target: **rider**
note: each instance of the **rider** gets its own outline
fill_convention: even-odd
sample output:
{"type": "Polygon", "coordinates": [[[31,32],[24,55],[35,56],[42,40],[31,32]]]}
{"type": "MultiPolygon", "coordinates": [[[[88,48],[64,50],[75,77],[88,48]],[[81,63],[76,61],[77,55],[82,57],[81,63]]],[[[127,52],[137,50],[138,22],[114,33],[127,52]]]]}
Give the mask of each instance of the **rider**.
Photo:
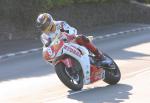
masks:
{"type": "MultiPolygon", "coordinates": [[[[77,35],[77,30],[74,28],[70,26],[64,21],[57,21],[53,20],[52,16],[50,14],[46,13],[41,13],[43,14],[39,14],[37,18],[37,27],[42,31],[41,40],[44,46],[44,47],[48,47],[50,45],[51,41],[53,41],[56,35],[58,35],[63,34],[62,38],[64,39],[64,38],[69,41],[75,41],[76,43],[85,47],[89,50],[94,54],[96,59],[99,61],[105,61],[104,58],[104,57],[100,51],[98,51],[98,50],[90,41],[86,36],[82,35],[77,35]]],[[[45,59],[49,59],[50,53],[47,53],[47,50],[43,52],[43,56],[45,59]]],[[[106,62],[100,62],[106,64],[108,63],[106,62]]]]}

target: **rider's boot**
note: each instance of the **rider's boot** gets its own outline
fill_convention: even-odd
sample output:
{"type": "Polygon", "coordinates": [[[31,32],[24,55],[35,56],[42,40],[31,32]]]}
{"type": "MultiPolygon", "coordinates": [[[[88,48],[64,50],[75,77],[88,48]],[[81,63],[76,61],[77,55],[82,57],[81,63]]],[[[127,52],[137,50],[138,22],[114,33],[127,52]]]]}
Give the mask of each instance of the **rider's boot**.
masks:
{"type": "Polygon", "coordinates": [[[107,59],[103,54],[103,53],[98,50],[91,42],[90,42],[86,44],[86,48],[88,48],[95,56],[96,62],[96,66],[98,66],[106,68],[110,67],[112,63],[112,61],[107,59]]]}
{"type": "Polygon", "coordinates": [[[92,43],[91,41],[90,43],[90,41],[87,37],[83,35],[79,35],[76,39],[76,41],[79,45],[83,45],[84,46],[94,54],[96,59],[96,65],[98,66],[109,67],[110,65],[110,61],[109,61],[106,59],[105,58],[102,53],[103,52],[98,51],[98,50],[92,43]]]}

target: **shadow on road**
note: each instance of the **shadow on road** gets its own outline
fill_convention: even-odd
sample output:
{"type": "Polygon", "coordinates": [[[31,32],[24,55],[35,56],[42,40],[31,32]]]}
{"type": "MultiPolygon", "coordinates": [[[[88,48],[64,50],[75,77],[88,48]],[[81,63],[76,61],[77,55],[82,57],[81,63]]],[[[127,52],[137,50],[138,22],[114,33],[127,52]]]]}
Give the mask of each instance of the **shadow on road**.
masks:
{"type": "Polygon", "coordinates": [[[83,103],[120,103],[130,98],[128,97],[133,94],[129,92],[133,89],[133,87],[127,84],[118,84],[116,85],[109,85],[105,87],[97,87],[93,89],[88,90],[84,92],[79,93],[71,95],[68,95],[68,98],[76,100],[83,103]]]}

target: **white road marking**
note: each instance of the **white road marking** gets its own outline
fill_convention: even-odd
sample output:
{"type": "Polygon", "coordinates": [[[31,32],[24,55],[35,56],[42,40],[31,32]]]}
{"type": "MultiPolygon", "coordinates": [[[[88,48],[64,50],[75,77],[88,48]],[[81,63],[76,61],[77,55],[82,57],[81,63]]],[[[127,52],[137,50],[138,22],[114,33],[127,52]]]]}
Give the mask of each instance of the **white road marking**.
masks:
{"type": "Polygon", "coordinates": [[[15,54],[14,53],[10,53],[5,56],[15,56],[15,54]]]}
{"type": "MultiPolygon", "coordinates": [[[[102,36],[100,36],[96,38],[102,39],[105,37],[102,36]]],[[[95,38],[94,37],[94,39],[95,39],[95,38]]]]}
{"type": "MultiPolygon", "coordinates": [[[[143,30],[150,29],[150,27],[141,27],[143,28],[139,28],[128,30],[115,33],[106,34],[103,36],[98,36],[93,39],[101,39],[108,38],[114,36],[125,34],[132,32],[142,31],[143,30]]],[[[36,49],[32,49],[24,51],[17,52],[15,53],[11,53],[3,55],[0,56],[0,59],[2,59],[10,57],[15,56],[19,54],[25,54],[37,51],[41,50],[43,48],[34,48],[36,49]]]]}
{"type": "Polygon", "coordinates": [[[95,39],[100,38],[98,39],[108,38],[114,36],[126,34],[132,32],[142,31],[143,30],[150,29],[150,27],[141,27],[143,28],[138,28],[124,31],[122,31],[115,33],[106,34],[103,36],[98,36],[93,39],[95,39]]]}
{"type": "Polygon", "coordinates": [[[24,54],[28,53],[28,51],[21,51],[20,53],[24,54]]]}

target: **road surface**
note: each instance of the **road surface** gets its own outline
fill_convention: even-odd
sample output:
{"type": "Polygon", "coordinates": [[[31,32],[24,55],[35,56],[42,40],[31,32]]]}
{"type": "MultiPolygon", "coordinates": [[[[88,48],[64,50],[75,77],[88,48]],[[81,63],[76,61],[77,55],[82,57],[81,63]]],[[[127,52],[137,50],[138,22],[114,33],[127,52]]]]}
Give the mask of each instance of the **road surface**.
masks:
{"type": "MultiPolygon", "coordinates": [[[[61,83],[54,72],[53,67],[46,63],[42,58],[41,51],[39,51],[32,53],[21,55],[16,56],[0,60],[0,103],[150,103],[149,93],[150,87],[150,46],[150,29],[147,29],[139,31],[124,33],[119,35],[107,36],[107,38],[102,38],[97,36],[94,42],[98,48],[101,48],[105,52],[111,56],[116,61],[120,68],[122,74],[122,78],[120,82],[116,85],[110,86],[101,81],[95,83],[84,87],[83,91],[74,92],[70,90],[61,83]]],[[[98,30],[96,33],[98,34],[98,30]]]]}

